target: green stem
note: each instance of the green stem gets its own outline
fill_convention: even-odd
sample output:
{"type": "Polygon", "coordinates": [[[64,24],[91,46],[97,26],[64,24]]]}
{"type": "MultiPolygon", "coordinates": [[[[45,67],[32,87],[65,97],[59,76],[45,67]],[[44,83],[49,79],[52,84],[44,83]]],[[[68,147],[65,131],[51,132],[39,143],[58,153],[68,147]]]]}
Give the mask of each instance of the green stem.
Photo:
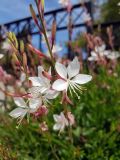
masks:
{"type": "Polygon", "coordinates": [[[48,133],[47,138],[51,148],[51,150],[53,154],[56,159],[56,160],[60,160],[56,153],[56,152],[53,147],[52,144],[51,140],[52,142],[50,133],[48,133]]]}
{"type": "Polygon", "coordinates": [[[50,45],[48,40],[45,27],[43,18],[42,18],[39,8],[37,1],[38,0],[35,0],[35,1],[37,8],[39,16],[42,26],[45,40],[46,41],[49,52],[53,65],[54,67],[54,59],[50,45]]]}

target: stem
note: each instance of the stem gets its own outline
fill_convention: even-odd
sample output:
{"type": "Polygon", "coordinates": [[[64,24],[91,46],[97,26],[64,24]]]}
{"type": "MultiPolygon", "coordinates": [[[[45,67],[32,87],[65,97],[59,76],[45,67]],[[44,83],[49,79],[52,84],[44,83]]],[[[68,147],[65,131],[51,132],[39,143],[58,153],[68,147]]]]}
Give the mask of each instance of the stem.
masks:
{"type": "Polygon", "coordinates": [[[55,151],[52,145],[51,138],[50,132],[49,134],[48,132],[47,138],[51,148],[51,150],[53,154],[56,159],[56,160],[60,160],[55,151]]]}
{"type": "Polygon", "coordinates": [[[69,130],[69,136],[71,144],[73,144],[73,140],[72,131],[72,127],[70,125],[69,130]]]}
{"type": "Polygon", "coordinates": [[[55,152],[54,147],[53,149],[52,145],[50,145],[53,155],[55,156],[56,160],[60,160],[56,153],[55,152]]]}
{"type": "Polygon", "coordinates": [[[49,52],[53,65],[54,67],[54,59],[50,45],[47,37],[45,26],[40,12],[38,5],[37,0],[35,0],[35,1],[37,8],[39,16],[42,26],[45,40],[46,41],[49,52]]]}

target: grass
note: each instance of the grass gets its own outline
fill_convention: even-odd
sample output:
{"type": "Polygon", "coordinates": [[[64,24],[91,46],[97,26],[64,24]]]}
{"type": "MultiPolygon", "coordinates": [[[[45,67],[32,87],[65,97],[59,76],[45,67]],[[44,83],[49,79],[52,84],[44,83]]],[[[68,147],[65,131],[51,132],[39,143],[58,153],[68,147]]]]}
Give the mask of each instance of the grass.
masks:
{"type": "Polygon", "coordinates": [[[16,127],[16,122],[12,120],[7,114],[1,114],[0,119],[0,160],[119,160],[120,154],[120,78],[120,70],[119,65],[116,69],[117,77],[114,75],[108,75],[104,68],[99,68],[99,73],[94,75],[93,81],[87,85],[87,90],[81,96],[80,100],[74,98],[74,107],[69,107],[75,115],[76,123],[72,130],[68,128],[66,128],[65,132],[59,135],[52,130],[53,121],[52,112],[59,113],[61,110],[62,106],[59,102],[59,100],[55,101],[51,113],[48,118],[48,122],[51,128],[49,133],[41,134],[39,127],[39,122],[34,121],[28,124],[25,120],[18,130],[16,127]]]}

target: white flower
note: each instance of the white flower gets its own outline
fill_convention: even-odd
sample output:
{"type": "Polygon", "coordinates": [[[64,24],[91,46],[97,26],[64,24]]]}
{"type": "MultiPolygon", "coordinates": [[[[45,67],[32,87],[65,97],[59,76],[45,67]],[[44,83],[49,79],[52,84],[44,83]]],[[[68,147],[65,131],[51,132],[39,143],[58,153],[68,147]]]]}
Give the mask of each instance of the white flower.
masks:
{"type": "Polygon", "coordinates": [[[58,45],[53,45],[53,46],[52,52],[55,53],[60,52],[62,49],[62,47],[58,45]]]}
{"type": "MultiPolygon", "coordinates": [[[[47,31],[46,34],[48,39],[50,39],[51,35],[51,33],[47,31]]],[[[46,43],[46,41],[44,35],[42,37],[42,43],[46,43]]]]}
{"type": "Polygon", "coordinates": [[[66,126],[68,126],[68,120],[66,119],[64,114],[63,113],[62,111],[60,114],[61,115],[54,114],[53,117],[56,123],[55,124],[53,127],[54,130],[58,131],[59,129],[60,132],[63,131],[66,126]]]}
{"type": "MultiPolygon", "coordinates": [[[[62,51],[63,48],[59,45],[53,45],[52,52],[54,54],[59,52],[62,51]]],[[[45,53],[49,56],[49,52],[45,53]]]]}
{"type": "Polygon", "coordinates": [[[14,98],[14,100],[15,104],[19,107],[15,109],[12,111],[11,111],[9,115],[14,118],[20,118],[20,121],[24,118],[27,113],[32,113],[36,112],[39,107],[41,106],[41,101],[40,103],[39,99],[29,99],[29,105],[27,105],[27,104],[24,100],[24,99],[20,97],[18,98],[14,98]]]}
{"type": "Polygon", "coordinates": [[[77,90],[81,91],[81,86],[80,88],[79,84],[84,84],[88,82],[92,79],[92,76],[84,74],[79,74],[80,69],[80,65],[77,57],[75,57],[73,61],[69,63],[68,67],[67,68],[62,64],[57,62],[55,66],[57,72],[61,78],[62,79],[57,79],[53,84],[52,86],[54,90],[60,91],[64,91],[65,89],[66,93],[69,87],[71,93],[72,95],[72,89],[74,93],[78,96],[77,92],[75,91],[77,90]]]}
{"type": "Polygon", "coordinates": [[[39,98],[39,101],[42,101],[40,102],[46,105],[48,104],[46,103],[51,103],[48,101],[54,99],[58,96],[59,92],[56,91],[51,89],[44,91],[43,91],[38,87],[31,87],[29,90],[30,94],[31,92],[32,97],[36,99],[37,98],[39,98]]]}
{"type": "MultiPolygon", "coordinates": [[[[51,85],[50,80],[43,76],[42,71],[44,71],[42,67],[40,65],[38,68],[38,77],[32,77],[28,78],[32,81],[32,85],[33,85],[29,90],[29,91],[31,94],[33,98],[40,98],[38,99],[42,102],[41,103],[43,102],[44,104],[49,103],[50,98],[51,99],[55,99],[58,95],[60,93],[56,91],[52,89],[51,90],[51,85]]],[[[51,72],[49,69],[49,74],[51,74],[51,72]]]]}
{"type": "Polygon", "coordinates": [[[0,59],[1,59],[5,56],[3,54],[0,54],[0,59]]]}
{"type": "Polygon", "coordinates": [[[106,46],[107,45],[103,44],[100,46],[95,46],[95,53],[99,54],[99,56],[104,56],[105,52],[104,54],[106,46]]]}
{"type": "Polygon", "coordinates": [[[120,2],[118,2],[118,6],[120,6],[120,2]]]}
{"type": "Polygon", "coordinates": [[[97,54],[93,51],[91,51],[91,55],[92,56],[88,57],[88,61],[98,61],[99,59],[97,54]]]}
{"type": "Polygon", "coordinates": [[[84,22],[92,21],[90,20],[92,19],[89,13],[85,12],[82,14],[82,18],[84,22]]]}
{"type": "Polygon", "coordinates": [[[11,50],[11,46],[10,43],[9,43],[6,41],[4,41],[2,45],[2,49],[7,50],[11,50]]]}
{"type": "Polygon", "coordinates": [[[100,57],[107,57],[107,55],[108,55],[112,52],[109,50],[105,50],[106,46],[107,45],[103,44],[100,46],[95,46],[95,47],[94,51],[91,51],[91,55],[92,56],[88,57],[88,61],[99,61],[100,59],[100,57]]]}
{"type": "Polygon", "coordinates": [[[23,71],[20,76],[20,80],[22,84],[26,79],[26,75],[23,71]]]}
{"type": "Polygon", "coordinates": [[[111,53],[110,51],[108,55],[105,56],[109,59],[114,60],[120,57],[120,53],[116,51],[111,51],[111,53]]]}
{"type": "Polygon", "coordinates": [[[38,69],[38,77],[30,77],[29,80],[31,80],[32,84],[32,86],[37,87],[37,90],[41,92],[44,92],[50,89],[51,86],[50,81],[48,78],[44,77],[42,73],[44,70],[42,66],[39,66],[38,69]]]}
{"type": "Polygon", "coordinates": [[[59,3],[63,5],[64,6],[68,6],[69,4],[69,0],[59,0],[59,3]]]}

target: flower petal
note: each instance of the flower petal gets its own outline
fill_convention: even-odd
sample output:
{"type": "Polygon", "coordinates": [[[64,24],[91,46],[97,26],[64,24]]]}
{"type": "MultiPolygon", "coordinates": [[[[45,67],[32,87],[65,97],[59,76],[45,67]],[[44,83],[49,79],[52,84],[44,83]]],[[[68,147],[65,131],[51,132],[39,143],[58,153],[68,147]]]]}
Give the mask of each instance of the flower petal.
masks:
{"type": "Polygon", "coordinates": [[[35,112],[42,104],[42,101],[39,97],[39,99],[30,99],[29,102],[29,106],[31,110],[32,108],[35,112]]]}
{"type": "Polygon", "coordinates": [[[84,84],[90,81],[91,81],[92,77],[91,75],[81,74],[79,74],[71,80],[72,82],[80,84],[84,84]]]}
{"type": "Polygon", "coordinates": [[[55,99],[59,94],[59,92],[54,90],[48,90],[45,96],[47,99],[55,99]]]}
{"type": "Polygon", "coordinates": [[[95,58],[98,58],[98,55],[95,53],[97,52],[91,51],[91,56],[95,58]]]}
{"type": "Polygon", "coordinates": [[[33,86],[42,86],[42,82],[43,83],[41,78],[39,77],[29,77],[29,79],[32,83],[33,86]]]}
{"type": "Polygon", "coordinates": [[[67,73],[68,71],[69,78],[71,78],[75,76],[79,73],[80,69],[80,64],[77,57],[75,57],[72,62],[70,62],[67,68],[67,73]]]}
{"type": "Polygon", "coordinates": [[[67,79],[67,70],[65,66],[63,64],[56,62],[56,63],[55,67],[57,72],[62,78],[67,79]]]}
{"type": "Polygon", "coordinates": [[[43,74],[42,73],[44,70],[42,66],[38,66],[38,77],[43,77],[43,74]]]}
{"type": "Polygon", "coordinates": [[[32,87],[29,89],[29,93],[31,93],[33,99],[34,98],[38,98],[43,92],[43,87],[32,87]]]}
{"type": "Polygon", "coordinates": [[[60,116],[56,114],[54,114],[53,117],[55,122],[58,122],[60,120],[60,116]]]}
{"type": "Polygon", "coordinates": [[[9,113],[10,116],[14,118],[22,117],[23,118],[26,114],[28,110],[26,109],[21,108],[17,108],[15,109],[9,113]]]}
{"type": "Polygon", "coordinates": [[[0,59],[1,59],[5,56],[3,54],[0,54],[0,59]]]}
{"type": "Polygon", "coordinates": [[[98,60],[94,57],[90,56],[89,58],[88,56],[88,61],[94,61],[98,60]]]}
{"type": "Polygon", "coordinates": [[[14,98],[14,101],[16,105],[23,108],[27,108],[27,106],[23,98],[19,97],[15,97],[17,98],[14,98]]]}
{"type": "Polygon", "coordinates": [[[60,91],[67,90],[68,84],[67,82],[61,79],[56,80],[53,84],[52,87],[52,88],[57,91],[60,91]]]}
{"type": "Polygon", "coordinates": [[[55,130],[56,131],[61,129],[61,124],[56,124],[53,126],[53,130],[55,130]]]}

